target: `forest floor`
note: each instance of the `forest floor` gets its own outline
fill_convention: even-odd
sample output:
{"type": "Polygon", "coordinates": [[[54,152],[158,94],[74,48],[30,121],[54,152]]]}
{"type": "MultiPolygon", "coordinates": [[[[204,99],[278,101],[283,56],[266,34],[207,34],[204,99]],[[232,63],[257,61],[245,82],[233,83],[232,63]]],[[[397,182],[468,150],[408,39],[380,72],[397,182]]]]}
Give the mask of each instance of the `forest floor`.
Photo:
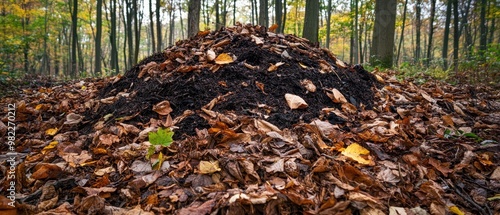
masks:
{"type": "Polygon", "coordinates": [[[239,25],[214,32],[202,32],[142,61],[122,76],[60,83],[49,80],[35,80],[24,86],[14,87],[2,84],[0,132],[5,142],[0,146],[1,178],[0,213],[5,214],[131,214],[440,214],[500,214],[500,88],[475,85],[452,85],[434,80],[418,85],[408,81],[398,81],[392,72],[369,72],[359,65],[348,65],[329,52],[295,36],[276,34],[264,27],[239,25]]]}

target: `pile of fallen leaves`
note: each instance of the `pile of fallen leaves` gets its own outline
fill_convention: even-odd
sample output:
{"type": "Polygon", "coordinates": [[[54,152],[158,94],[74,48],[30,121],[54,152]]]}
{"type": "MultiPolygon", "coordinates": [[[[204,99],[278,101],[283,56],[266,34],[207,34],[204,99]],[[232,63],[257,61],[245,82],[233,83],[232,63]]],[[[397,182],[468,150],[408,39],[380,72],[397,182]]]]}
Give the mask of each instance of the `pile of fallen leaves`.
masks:
{"type": "Polygon", "coordinates": [[[16,104],[16,149],[18,163],[15,170],[16,209],[9,208],[7,198],[9,186],[7,144],[2,145],[2,180],[1,213],[40,214],[358,214],[497,214],[500,209],[500,170],[499,166],[500,116],[500,91],[486,86],[453,86],[433,80],[419,86],[407,81],[398,82],[391,73],[368,73],[360,67],[346,65],[324,50],[312,46],[305,40],[288,35],[275,34],[262,27],[238,25],[221,31],[202,33],[143,61],[123,76],[95,81],[82,81],[64,85],[24,89],[18,98],[7,97],[0,100],[2,115],[0,134],[6,134],[8,104],[16,104]]]}

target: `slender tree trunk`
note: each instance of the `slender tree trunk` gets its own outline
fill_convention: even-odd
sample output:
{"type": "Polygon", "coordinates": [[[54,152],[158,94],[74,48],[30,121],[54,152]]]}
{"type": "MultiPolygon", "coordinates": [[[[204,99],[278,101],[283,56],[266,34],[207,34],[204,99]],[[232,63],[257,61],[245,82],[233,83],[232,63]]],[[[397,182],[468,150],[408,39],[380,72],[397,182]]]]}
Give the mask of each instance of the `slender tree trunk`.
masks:
{"type": "Polygon", "coordinates": [[[275,22],[278,26],[277,30],[276,28],[276,33],[282,33],[281,28],[282,30],[282,0],[275,0],[275,22]]]}
{"type": "Polygon", "coordinates": [[[305,18],[304,21],[303,34],[302,32],[303,37],[308,39],[309,41],[313,43],[317,43],[318,41],[319,18],[319,1],[315,0],[306,0],[305,18]]]}
{"type": "Polygon", "coordinates": [[[236,12],[236,0],[233,0],[233,25],[237,24],[236,23],[236,14],[235,16],[236,12]]]}
{"type": "Polygon", "coordinates": [[[190,37],[194,36],[198,33],[199,29],[200,9],[201,8],[200,1],[198,0],[189,0],[188,9],[188,36],[190,37]]]}
{"type": "Polygon", "coordinates": [[[421,12],[422,0],[417,0],[415,8],[416,8],[416,17],[415,24],[416,28],[415,53],[414,58],[415,62],[413,63],[417,64],[420,64],[421,44],[420,46],[421,34],[421,27],[422,23],[421,18],[421,12]]]}
{"type": "Polygon", "coordinates": [[[330,44],[330,40],[331,22],[331,18],[332,4],[332,0],[328,0],[327,11],[327,15],[326,20],[327,18],[326,25],[327,25],[326,28],[326,48],[329,49],[330,44]]]}
{"type": "Polygon", "coordinates": [[[175,23],[175,12],[174,14],[175,9],[175,5],[173,4],[173,0],[171,0],[171,8],[169,10],[169,45],[173,45],[175,40],[174,41],[175,23]]]}
{"type": "Polygon", "coordinates": [[[426,66],[429,67],[432,59],[432,47],[434,28],[434,24],[435,10],[436,0],[431,0],[431,7],[429,25],[429,41],[427,49],[427,51],[426,66]]]}
{"type": "Polygon", "coordinates": [[[77,42],[78,38],[77,33],[77,24],[78,4],[78,0],[73,0],[72,3],[72,15],[71,13],[72,20],[72,24],[71,29],[72,34],[71,63],[71,70],[70,77],[72,78],[76,78],[78,73],[77,54],[77,42]]]}
{"type": "Polygon", "coordinates": [[[493,43],[495,29],[496,25],[495,27],[495,21],[496,23],[497,19],[493,18],[492,17],[491,26],[489,30],[490,37],[489,35],[487,44],[489,44],[493,43]]]}
{"type": "Polygon", "coordinates": [[[116,2],[118,0],[112,0],[111,19],[110,41],[111,45],[111,67],[114,72],[114,74],[118,74],[119,72],[118,57],[117,36],[116,30],[117,26],[117,16],[116,11],[117,7],[116,2]]]}
{"type": "Polygon", "coordinates": [[[486,16],[486,12],[487,0],[481,0],[480,7],[480,37],[479,54],[482,58],[484,55],[485,50],[486,52],[487,38],[487,31],[486,16]]]}
{"type": "Polygon", "coordinates": [[[227,0],[224,0],[222,5],[223,7],[221,13],[222,11],[222,26],[226,26],[227,24],[227,12],[228,14],[227,7],[227,0]]]}
{"type": "Polygon", "coordinates": [[[268,0],[259,0],[259,25],[268,27],[268,0]]]}
{"type": "Polygon", "coordinates": [[[45,6],[46,8],[44,16],[44,34],[43,51],[42,64],[40,74],[45,74],[49,75],[50,73],[50,61],[48,53],[47,43],[48,37],[48,15],[49,1],[47,0],[45,0],[45,6]]]}
{"type": "Polygon", "coordinates": [[[458,75],[458,62],[459,40],[460,36],[459,31],[459,19],[458,4],[458,0],[453,0],[453,4],[454,20],[454,37],[453,48],[454,46],[453,55],[453,60],[455,75],[458,75]]]}
{"type": "Polygon", "coordinates": [[[182,10],[181,3],[178,3],[179,13],[180,23],[181,39],[184,39],[185,38],[184,27],[182,16],[182,10]]]}
{"type": "Polygon", "coordinates": [[[101,72],[101,47],[102,27],[102,0],[97,0],[97,6],[96,8],[97,12],[96,17],[97,15],[96,22],[96,28],[95,47],[95,57],[94,62],[95,60],[94,69],[94,74],[98,75],[96,74],[102,75],[101,72]]]}
{"type": "Polygon", "coordinates": [[[134,0],[125,0],[126,6],[126,24],[127,44],[128,48],[127,61],[127,67],[126,65],[127,70],[131,68],[133,64],[134,55],[133,34],[133,25],[132,27],[133,21],[133,16],[134,18],[132,3],[131,1],[136,1],[134,0]]]}
{"type": "Polygon", "coordinates": [[[206,2],[205,7],[205,13],[206,11],[205,19],[206,17],[205,24],[206,27],[207,29],[210,24],[210,13],[208,5],[208,0],[203,0],[206,2]]]}
{"type": "Polygon", "coordinates": [[[252,23],[258,23],[259,19],[258,8],[257,4],[257,0],[251,0],[254,6],[255,17],[254,15],[255,21],[252,23]]]}
{"type": "Polygon", "coordinates": [[[256,23],[254,22],[255,18],[254,11],[256,9],[253,9],[257,6],[255,5],[253,0],[249,0],[251,1],[251,21],[252,25],[256,23]]]}
{"type": "MultiPolygon", "coordinates": [[[[138,61],[138,57],[140,49],[140,45],[141,25],[143,17],[143,11],[138,9],[137,1],[135,0],[133,0],[133,9],[134,13],[133,17],[134,25],[134,43],[135,47],[134,48],[134,52],[133,65],[135,65],[138,61]]],[[[143,1],[139,2],[142,3],[143,1]]]]}
{"type": "Polygon", "coordinates": [[[216,21],[215,26],[216,30],[218,30],[222,27],[220,17],[220,7],[219,2],[221,0],[215,0],[215,10],[216,18],[215,16],[216,21]]]}
{"type": "Polygon", "coordinates": [[[151,42],[152,52],[155,53],[156,51],[155,33],[154,32],[154,15],[152,5],[152,0],[149,0],[149,12],[150,26],[151,42]]]}
{"type": "Polygon", "coordinates": [[[370,61],[374,65],[378,65],[389,68],[392,67],[394,53],[393,48],[394,50],[395,23],[396,19],[396,0],[376,0],[375,7],[375,22],[373,34],[373,39],[371,55],[372,57],[370,61]]]}
{"type": "Polygon", "coordinates": [[[354,0],[354,5],[355,11],[354,16],[353,35],[353,45],[352,47],[353,51],[353,55],[354,57],[352,62],[355,63],[359,63],[359,54],[358,41],[357,41],[359,37],[358,34],[359,34],[358,29],[358,17],[359,13],[358,6],[358,0],[354,0]]]}
{"type": "Polygon", "coordinates": [[[396,65],[400,66],[399,65],[399,57],[401,53],[401,48],[403,45],[403,41],[405,29],[406,21],[406,8],[408,5],[408,0],[405,0],[405,4],[403,10],[403,25],[401,25],[401,36],[399,38],[398,53],[396,59],[396,65]]]}
{"type": "Polygon", "coordinates": [[[470,7],[472,3],[472,0],[468,0],[465,9],[462,14],[462,21],[461,26],[459,30],[459,34],[462,35],[462,30],[464,30],[465,34],[465,43],[464,47],[467,59],[471,59],[473,52],[473,40],[471,32],[471,28],[468,18],[469,20],[469,15],[470,7]]]}
{"type": "Polygon", "coordinates": [[[357,25],[359,26],[358,36],[359,52],[359,63],[362,64],[364,63],[364,56],[363,35],[365,33],[362,33],[367,31],[366,26],[366,6],[364,9],[363,4],[364,2],[361,0],[360,3],[360,16],[362,19],[361,24],[357,25]]]}
{"type": "Polygon", "coordinates": [[[287,0],[283,0],[283,16],[281,29],[281,33],[284,33],[286,23],[287,11],[287,0]]]}
{"type": "Polygon", "coordinates": [[[122,47],[123,57],[123,61],[124,69],[127,70],[128,70],[128,65],[127,48],[128,38],[128,34],[126,33],[127,29],[126,14],[125,16],[126,10],[124,6],[125,2],[121,2],[120,7],[120,12],[123,28],[123,32],[126,32],[124,33],[123,34],[123,43],[122,47]]]}
{"type": "Polygon", "coordinates": [[[160,17],[161,13],[160,7],[161,5],[161,0],[156,0],[156,24],[157,42],[157,46],[156,50],[157,52],[161,51],[163,46],[162,41],[162,26],[160,17]]]}
{"type": "Polygon", "coordinates": [[[450,26],[451,20],[452,2],[453,0],[447,0],[446,18],[445,23],[445,28],[444,32],[442,57],[443,59],[443,66],[444,70],[447,70],[448,68],[448,46],[449,40],[450,26]]]}
{"type": "Polygon", "coordinates": [[[85,63],[83,55],[83,51],[80,43],[78,37],[77,40],[77,49],[78,65],[78,71],[80,71],[80,74],[76,74],[80,76],[82,75],[81,72],[85,72],[85,63]]]}

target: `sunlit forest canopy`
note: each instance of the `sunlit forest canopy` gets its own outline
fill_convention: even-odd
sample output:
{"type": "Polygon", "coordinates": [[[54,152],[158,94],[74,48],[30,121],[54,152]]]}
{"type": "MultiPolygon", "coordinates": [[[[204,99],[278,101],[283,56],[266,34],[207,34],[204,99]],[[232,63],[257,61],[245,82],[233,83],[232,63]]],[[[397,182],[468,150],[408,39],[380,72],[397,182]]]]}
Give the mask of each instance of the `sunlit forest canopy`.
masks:
{"type": "MultiPolygon", "coordinates": [[[[48,75],[60,78],[102,76],[123,73],[142,59],[188,37],[189,13],[189,7],[199,7],[197,25],[199,30],[214,30],[240,22],[270,26],[278,24],[277,32],[308,37],[302,32],[311,32],[303,28],[307,13],[305,0],[204,0],[197,1],[179,0],[38,0],[12,0],[0,2],[0,64],[1,78],[30,74],[48,75]]],[[[499,69],[500,44],[500,6],[496,0],[397,0],[394,12],[396,16],[394,33],[393,48],[392,65],[403,69],[418,67],[438,71],[437,75],[446,76],[448,71],[467,72],[479,67],[486,71],[495,71],[499,69]]],[[[321,0],[316,12],[318,23],[317,44],[330,50],[341,59],[349,63],[375,67],[376,63],[371,57],[376,13],[376,0],[321,0]]]]}

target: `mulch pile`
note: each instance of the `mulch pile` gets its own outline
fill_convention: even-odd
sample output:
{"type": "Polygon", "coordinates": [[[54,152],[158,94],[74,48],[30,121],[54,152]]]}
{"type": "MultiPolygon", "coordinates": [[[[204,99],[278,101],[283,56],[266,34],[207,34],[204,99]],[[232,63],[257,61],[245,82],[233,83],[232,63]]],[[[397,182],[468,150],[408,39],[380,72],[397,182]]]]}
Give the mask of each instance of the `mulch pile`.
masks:
{"type": "Polygon", "coordinates": [[[182,115],[187,109],[198,113],[188,116],[177,125],[179,134],[195,135],[195,129],[210,128],[206,121],[198,115],[202,107],[215,98],[222,96],[222,100],[213,107],[213,111],[224,113],[229,111],[235,114],[263,118],[281,128],[287,128],[299,122],[308,122],[318,117],[322,109],[328,107],[337,107],[325,92],[334,88],[338,89],[353,104],[371,109],[373,104],[373,87],[376,79],[360,66],[351,67],[337,59],[328,50],[315,47],[304,39],[289,35],[274,34],[263,27],[246,25],[228,28],[214,32],[201,32],[196,36],[188,40],[180,41],[174,46],[168,48],[163,52],[155,54],[141,61],[116,82],[109,85],[100,91],[100,98],[117,100],[109,105],[98,105],[84,115],[92,122],[106,114],[113,113],[111,119],[124,118],[128,121],[147,123],[152,118],[158,118],[158,114],[152,110],[153,105],[165,100],[169,101],[173,111],[170,115],[175,118],[182,115]],[[308,109],[290,111],[284,96],[287,92],[303,98],[309,105],[308,109]],[[227,54],[234,57],[234,62],[224,65],[210,59],[210,51],[215,55],[227,54]],[[304,81],[308,81],[317,88],[317,92],[309,92],[304,86],[304,81]],[[274,65],[281,65],[273,70],[274,65]]]}
{"type": "Polygon", "coordinates": [[[127,72],[124,76],[26,88],[16,97],[5,97],[0,100],[1,107],[0,133],[6,134],[12,125],[16,125],[15,146],[1,145],[2,190],[0,197],[0,214],[39,214],[402,214],[497,214],[500,210],[500,146],[500,90],[484,86],[453,86],[433,80],[421,85],[396,80],[393,73],[368,72],[358,65],[347,65],[329,52],[295,36],[276,34],[263,26],[239,25],[213,32],[202,32],[144,60],[127,72]],[[160,128],[168,128],[174,132],[172,145],[151,147],[149,136],[160,128]],[[16,208],[9,207],[10,188],[15,188],[16,208]],[[15,121],[8,117],[9,107],[16,104],[15,121]],[[8,152],[16,152],[16,164],[10,164],[8,152]]]}

